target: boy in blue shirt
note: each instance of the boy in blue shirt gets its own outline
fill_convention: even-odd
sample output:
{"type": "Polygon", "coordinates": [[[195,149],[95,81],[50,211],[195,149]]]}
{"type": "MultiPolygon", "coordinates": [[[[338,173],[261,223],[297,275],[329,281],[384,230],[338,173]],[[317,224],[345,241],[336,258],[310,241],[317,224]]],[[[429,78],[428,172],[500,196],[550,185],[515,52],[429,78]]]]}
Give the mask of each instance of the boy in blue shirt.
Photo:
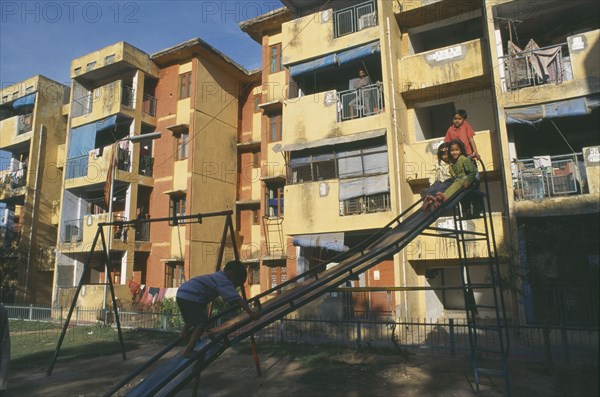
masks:
{"type": "Polygon", "coordinates": [[[224,270],[213,273],[195,277],[182,284],[177,291],[176,300],[185,323],[181,334],[181,338],[188,341],[183,357],[188,357],[192,354],[194,346],[200,338],[206,327],[210,324],[207,311],[207,305],[213,301],[220,295],[226,303],[235,302],[242,308],[254,319],[260,318],[260,313],[253,311],[237,292],[236,287],[242,287],[248,274],[245,267],[240,261],[230,261],[225,265],[224,270]],[[191,337],[188,330],[194,327],[191,337]]]}

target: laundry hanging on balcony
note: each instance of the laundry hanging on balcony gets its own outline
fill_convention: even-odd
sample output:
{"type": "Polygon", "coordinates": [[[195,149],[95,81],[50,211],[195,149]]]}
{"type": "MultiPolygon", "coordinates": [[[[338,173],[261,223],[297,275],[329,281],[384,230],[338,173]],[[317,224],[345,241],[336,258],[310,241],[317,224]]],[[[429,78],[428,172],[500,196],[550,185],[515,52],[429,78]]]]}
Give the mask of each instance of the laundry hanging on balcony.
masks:
{"type": "Polygon", "coordinates": [[[290,73],[291,77],[296,77],[305,73],[314,72],[318,70],[322,70],[328,67],[342,65],[354,61],[359,60],[374,54],[380,52],[380,42],[376,41],[343,51],[326,55],[324,56],[310,61],[297,64],[290,67],[290,73]]]}

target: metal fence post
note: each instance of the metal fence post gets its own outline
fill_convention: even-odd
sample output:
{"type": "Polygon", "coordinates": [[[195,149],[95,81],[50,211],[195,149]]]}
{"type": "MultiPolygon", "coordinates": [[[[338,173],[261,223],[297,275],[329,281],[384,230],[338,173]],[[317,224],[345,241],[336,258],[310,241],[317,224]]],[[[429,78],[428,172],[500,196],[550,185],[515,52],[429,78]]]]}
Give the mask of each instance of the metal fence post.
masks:
{"type": "Polygon", "coordinates": [[[30,321],[33,320],[33,304],[30,304],[29,307],[29,313],[28,317],[30,321]]]}
{"type": "Polygon", "coordinates": [[[357,324],[356,322],[357,328],[357,341],[356,339],[357,346],[357,350],[360,350],[361,348],[361,338],[362,340],[361,331],[361,324],[360,319],[357,319],[357,324]]]}
{"type": "Polygon", "coordinates": [[[285,343],[284,334],[284,321],[283,317],[280,321],[280,327],[279,325],[280,333],[280,341],[282,344],[285,343]]]}
{"type": "Polygon", "coordinates": [[[452,357],[455,357],[455,352],[456,354],[455,347],[455,342],[454,323],[454,319],[449,319],[449,328],[450,348],[450,352],[452,357]]]}
{"type": "Polygon", "coordinates": [[[570,362],[570,357],[569,350],[567,333],[565,325],[565,322],[561,320],[560,327],[560,329],[562,344],[564,355],[565,362],[568,363],[570,362]]]}
{"type": "Polygon", "coordinates": [[[75,310],[75,324],[78,325],[79,325],[79,307],[76,307],[75,310]]]}

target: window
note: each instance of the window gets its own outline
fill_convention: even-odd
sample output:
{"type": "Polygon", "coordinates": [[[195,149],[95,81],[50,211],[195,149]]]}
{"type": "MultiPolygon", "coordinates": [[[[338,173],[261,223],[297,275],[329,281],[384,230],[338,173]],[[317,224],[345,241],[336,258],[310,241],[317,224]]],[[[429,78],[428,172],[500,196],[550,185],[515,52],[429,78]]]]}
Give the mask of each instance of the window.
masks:
{"type": "Polygon", "coordinates": [[[166,264],[165,269],[165,288],[176,288],[180,286],[185,280],[184,273],[184,269],[183,262],[172,262],[166,264]]]}
{"type": "Polygon", "coordinates": [[[96,61],[95,61],[88,63],[86,66],[86,71],[89,71],[94,69],[96,65],[96,61]]]}
{"type": "Polygon", "coordinates": [[[292,152],[292,158],[289,163],[288,178],[288,183],[299,183],[340,178],[353,178],[388,173],[387,147],[384,142],[377,140],[369,142],[361,141],[350,144],[336,145],[332,147],[292,152]],[[355,149],[359,144],[361,148],[355,149]]]}
{"type": "Polygon", "coordinates": [[[286,262],[283,260],[281,260],[266,262],[266,266],[268,267],[269,271],[268,270],[269,277],[268,281],[269,283],[268,287],[271,289],[276,287],[281,284],[286,282],[287,278],[287,271],[286,262]]]}
{"type": "Polygon", "coordinates": [[[189,134],[186,130],[186,132],[182,132],[177,138],[176,156],[176,160],[183,160],[188,158],[189,146],[189,134]]]}
{"type": "Polygon", "coordinates": [[[267,216],[272,217],[278,217],[283,216],[284,210],[284,184],[278,184],[276,185],[266,185],[267,216]]]}
{"type": "Polygon", "coordinates": [[[282,140],[282,116],[280,112],[268,115],[268,126],[269,142],[274,142],[282,140]]]}
{"type": "Polygon", "coordinates": [[[259,264],[257,263],[250,263],[247,265],[248,279],[248,284],[251,285],[260,285],[260,271],[259,264]]]}
{"type": "Polygon", "coordinates": [[[185,196],[178,196],[176,197],[172,197],[170,203],[170,216],[172,217],[185,216],[186,214],[186,200],[185,196]]]}
{"type": "Polygon", "coordinates": [[[335,29],[334,34],[336,38],[377,25],[377,20],[375,2],[371,1],[367,1],[356,5],[338,10],[334,12],[334,25],[335,29]]]}
{"type": "Polygon", "coordinates": [[[382,193],[371,195],[351,198],[340,202],[340,215],[353,215],[367,213],[381,212],[390,210],[390,194],[389,193],[382,193]]]}
{"type": "Polygon", "coordinates": [[[190,97],[191,93],[191,72],[186,72],[188,73],[181,74],[179,78],[179,99],[184,99],[190,97]]]}
{"type": "Polygon", "coordinates": [[[273,73],[278,72],[282,70],[282,57],[281,44],[277,44],[270,47],[270,72],[273,73]]]}

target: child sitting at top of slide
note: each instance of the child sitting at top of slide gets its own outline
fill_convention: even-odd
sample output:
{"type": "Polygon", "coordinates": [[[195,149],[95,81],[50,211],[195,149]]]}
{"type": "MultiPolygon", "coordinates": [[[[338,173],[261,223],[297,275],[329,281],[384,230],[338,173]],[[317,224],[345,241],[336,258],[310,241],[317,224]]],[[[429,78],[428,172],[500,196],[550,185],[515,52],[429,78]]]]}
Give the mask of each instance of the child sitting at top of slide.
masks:
{"type": "Polygon", "coordinates": [[[449,147],[448,143],[444,142],[438,146],[437,153],[437,164],[435,170],[435,175],[429,187],[423,195],[423,209],[426,210],[431,209],[435,201],[436,193],[443,192],[452,184],[453,180],[450,171],[449,157],[448,153],[449,147]]]}

